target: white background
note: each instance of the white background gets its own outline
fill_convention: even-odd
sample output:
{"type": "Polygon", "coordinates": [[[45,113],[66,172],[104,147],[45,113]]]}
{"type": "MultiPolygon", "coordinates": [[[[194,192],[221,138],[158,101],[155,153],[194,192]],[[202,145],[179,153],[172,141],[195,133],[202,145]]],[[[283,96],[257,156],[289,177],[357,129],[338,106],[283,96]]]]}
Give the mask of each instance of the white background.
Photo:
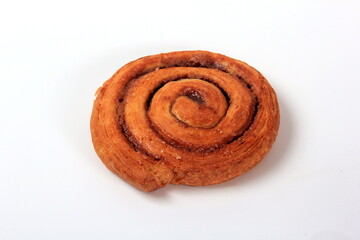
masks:
{"type": "Polygon", "coordinates": [[[337,240],[360,239],[360,54],[360,1],[195,1],[106,1],[18,1],[0,1],[0,239],[158,239],[290,239],[337,240]],[[278,138],[269,155],[256,168],[232,181],[220,185],[205,187],[169,186],[151,193],[144,193],[132,187],[106,169],[93,150],[89,127],[89,122],[95,90],[125,63],[146,55],[172,51],[199,49],[222,53],[249,63],[263,73],[277,92],[281,108],[281,126],[278,138]]]}

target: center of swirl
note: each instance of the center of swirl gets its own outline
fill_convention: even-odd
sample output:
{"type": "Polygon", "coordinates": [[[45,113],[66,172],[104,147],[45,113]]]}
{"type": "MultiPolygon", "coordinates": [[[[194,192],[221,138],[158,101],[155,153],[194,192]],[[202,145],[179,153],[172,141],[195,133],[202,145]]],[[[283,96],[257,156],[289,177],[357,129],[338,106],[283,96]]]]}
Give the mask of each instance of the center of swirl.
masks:
{"type": "Polygon", "coordinates": [[[168,146],[195,151],[213,151],[241,135],[251,122],[255,107],[255,99],[245,84],[236,77],[215,69],[183,67],[176,67],[157,70],[144,75],[135,80],[129,86],[119,109],[123,113],[124,131],[130,141],[136,146],[141,146],[149,155],[157,156],[166,150],[168,146]],[[157,144],[149,140],[155,133],[159,138],[157,144]],[[207,80],[201,80],[196,77],[203,79],[207,80]]]}
{"type": "MultiPolygon", "coordinates": [[[[221,119],[225,115],[227,107],[227,102],[221,91],[214,85],[205,81],[194,79],[187,79],[174,82],[179,87],[172,86],[169,82],[169,88],[173,90],[175,95],[180,95],[175,100],[171,107],[171,113],[180,121],[192,127],[199,128],[213,128],[221,119]]],[[[164,90],[170,90],[165,88],[164,90]]]]}

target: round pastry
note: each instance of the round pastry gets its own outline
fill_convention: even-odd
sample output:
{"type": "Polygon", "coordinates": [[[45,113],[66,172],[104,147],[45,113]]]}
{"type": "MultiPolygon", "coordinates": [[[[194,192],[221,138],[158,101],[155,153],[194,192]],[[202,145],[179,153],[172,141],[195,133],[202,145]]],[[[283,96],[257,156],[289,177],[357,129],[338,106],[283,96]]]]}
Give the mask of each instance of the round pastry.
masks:
{"type": "Polygon", "coordinates": [[[129,63],[121,68],[98,89],[91,118],[91,129],[93,144],[98,155],[108,168],[127,182],[144,191],[152,191],[162,187],[169,183],[201,186],[221,183],[236,177],[252,168],[263,159],[270,149],[277,135],[280,120],[279,109],[275,92],[265,78],[255,69],[243,62],[218,54],[205,51],[180,51],[144,57],[129,63]]]}

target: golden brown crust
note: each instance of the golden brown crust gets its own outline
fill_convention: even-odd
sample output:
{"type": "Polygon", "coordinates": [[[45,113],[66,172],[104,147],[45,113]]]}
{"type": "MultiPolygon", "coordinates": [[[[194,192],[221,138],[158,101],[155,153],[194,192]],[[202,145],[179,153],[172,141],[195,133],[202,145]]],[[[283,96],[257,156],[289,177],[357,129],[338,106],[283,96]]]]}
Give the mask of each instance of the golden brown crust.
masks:
{"type": "Polygon", "coordinates": [[[169,183],[199,186],[215,184],[227,181],[249,170],[265,157],[275,140],[278,131],[280,119],[276,94],[263,76],[257,71],[245,63],[219,54],[203,51],[182,51],[144,57],[127,64],[120,69],[98,90],[91,118],[91,129],[93,144],[98,155],[109,169],[134,186],[145,191],[153,191],[169,183]]]}

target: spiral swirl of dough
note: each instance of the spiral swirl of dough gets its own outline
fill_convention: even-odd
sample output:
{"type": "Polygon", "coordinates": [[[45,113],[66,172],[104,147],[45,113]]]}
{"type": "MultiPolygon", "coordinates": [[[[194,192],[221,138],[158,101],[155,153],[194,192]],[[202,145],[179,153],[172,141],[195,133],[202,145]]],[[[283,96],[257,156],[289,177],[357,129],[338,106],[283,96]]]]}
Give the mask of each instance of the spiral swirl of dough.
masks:
{"type": "Polygon", "coordinates": [[[98,155],[109,169],[134,186],[145,191],[153,191],[169,183],[199,186],[221,183],[236,177],[250,169],[263,159],[272,146],[278,131],[280,119],[276,94],[270,85],[260,73],[245,63],[219,54],[203,51],[182,51],[144,57],[129,63],[120,69],[98,90],[91,119],[91,129],[94,146],[98,155]]]}

